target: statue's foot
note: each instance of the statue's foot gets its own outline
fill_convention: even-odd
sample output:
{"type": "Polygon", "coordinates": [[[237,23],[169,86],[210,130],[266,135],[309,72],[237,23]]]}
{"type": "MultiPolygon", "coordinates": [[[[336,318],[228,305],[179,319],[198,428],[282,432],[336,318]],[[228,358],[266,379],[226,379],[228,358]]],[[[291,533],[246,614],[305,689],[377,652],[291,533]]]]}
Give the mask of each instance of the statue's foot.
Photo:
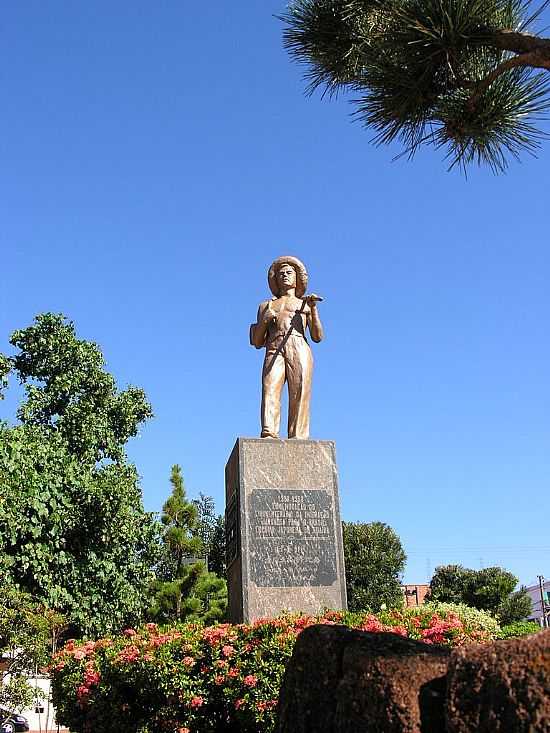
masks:
{"type": "Polygon", "coordinates": [[[262,430],[261,434],[261,438],[268,438],[279,439],[279,435],[271,432],[270,431],[262,430]]]}

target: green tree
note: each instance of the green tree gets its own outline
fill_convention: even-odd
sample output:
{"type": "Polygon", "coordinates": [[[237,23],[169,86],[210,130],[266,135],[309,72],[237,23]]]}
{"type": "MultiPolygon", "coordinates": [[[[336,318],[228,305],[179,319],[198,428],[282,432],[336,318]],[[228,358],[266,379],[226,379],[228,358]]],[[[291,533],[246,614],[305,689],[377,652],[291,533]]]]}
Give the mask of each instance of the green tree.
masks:
{"type": "Polygon", "coordinates": [[[401,589],[400,578],[406,562],[406,556],[399,538],[393,529],[382,522],[362,523],[353,523],[343,522],[343,538],[346,573],[346,581],[349,610],[354,611],[370,610],[374,612],[379,611],[384,604],[388,607],[400,607],[403,603],[403,594],[401,589]]]}
{"type": "Polygon", "coordinates": [[[210,541],[209,556],[209,569],[218,576],[224,578],[226,577],[226,549],[225,526],[225,519],[224,515],[218,515],[210,541]]]}
{"type": "Polygon", "coordinates": [[[139,620],[146,604],[146,594],[158,549],[156,522],[143,510],[136,468],[126,460],[125,444],[152,411],[142,391],[132,387],[119,392],[112,376],[105,371],[102,354],[95,344],[77,339],[73,324],[60,315],[45,314],[37,316],[33,325],[12,335],[11,344],[19,350],[14,357],[2,357],[4,376],[7,364],[24,386],[25,398],[18,409],[19,425],[0,424],[0,567],[4,567],[8,580],[49,607],[64,612],[75,634],[103,634],[139,620]]]}
{"type": "Polygon", "coordinates": [[[530,597],[524,587],[515,592],[518,580],[511,572],[499,567],[491,567],[476,571],[459,565],[450,565],[437,567],[431,581],[428,599],[433,601],[462,603],[480,610],[488,611],[499,618],[501,624],[506,625],[522,620],[530,614],[532,606],[530,597]]]}
{"type": "MultiPolygon", "coordinates": [[[[32,704],[36,696],[36,690],[28,683],[28,678],[47,663],[51,654],[56,651],[57,638],[64,627],[63,617],[35,602],[30,596],[19,591],[8,585],[2,585],[0,589],[0,595],[2,602],[0,609],[0,654],[3,663],[0,667],[0,708],[13,712],[18,712],[32,704]]],[[[4,722],[0,711],[0,725],[4,722]]]]}
{"type": "Polygon", "coordinates": [[[550,87],[542,69],[550,70],[550,40],[528,33],[549,3],[541,1],[539,9],[532,13],[532,0],[293,0],[283,17],[285,44],[292,57],[308,66],[306,77],[310,94],[320,87],[331,97],[344,88],[352,93],[357,117],[374,132],[377,144],[400,141],[410,158],[423,143],[445,149],[451,167],[458,164],[465,167],[472,162],[488,164],[496,173],[506,167],[508,154],[516,157],[523,151],[534,152],[543,136],[533,123],[549,106],[550,87]]]}
{"type": "Polygon", "coordinates": [[[224,579],[226,569],[225,554],[225,519],[223,515],[217,515],[215,509],[215,504],[213,498],[200,493],[199,498],[193,500],[198,512],[198,528],[197,533],[200,537],[204,546],[207,559],[208,569],[224,579]]]}
{"type": "Polygon", "coordinates": [[[532,600],[525,587],[521,586],[519,590],[513,592],[499,604],[497,613],[502,626],[508,626],[525,620],[532,613],[532,600]]]}
{"type": "Polygon", "coordinates": [[[185,620],[211,622],[222,620],[225,616],[227,604],[227,591],[225,581],[208,571],[206,563],[202,558],[205,552],[202,534],[208,540],[209,530],[200,524],[197,502],[202,509],[211,510],[213,502],[202,494],[200,500],[191,501],[187,498],[181,469],[179,465],[173,465],[170,479],[173,491],[163,506],[161,521],[164,526],[162,559],[157,568],[157,577],[152,585],[152,599],[149,610],[149,617],[156,622],[165,623],[185,620]]]}
{"type": "Polygon", "coordinates": [[[461,565],[451,565],[437,567],[430,582],[430,589],[426,598],[428,600],[452,603],[464,603],[466,585],[470,575],[473,571],[468,570],[461,565]]]}
{"type": "Polygon", "coordinates": [[[187,499],[180,465],[174,465],[171,471],[170,482],[172,486],[172,493],[163,506],[161,521],[164,527],[163,539],[165,550],[163,557],[163,568],[162,572],[166,578],[179,577],[185,560],[202,554],[204,550],[203,541],[197,533],[198,525],[198,513],[195,504],[187,499]]]}

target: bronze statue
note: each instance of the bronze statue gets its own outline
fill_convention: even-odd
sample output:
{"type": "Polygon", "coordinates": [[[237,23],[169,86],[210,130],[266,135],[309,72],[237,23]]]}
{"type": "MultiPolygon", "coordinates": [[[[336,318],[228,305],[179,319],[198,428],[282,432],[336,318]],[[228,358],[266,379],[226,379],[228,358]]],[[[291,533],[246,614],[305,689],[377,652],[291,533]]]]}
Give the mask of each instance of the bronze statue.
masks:
{"type": "Polygon", "coordinates": [[[261,437],[279,438],[281,395],[284,382],[288,382],[289,397],[288,438],[309,439],[309,410],[313,364],[312,352],[306,339],[306,328],[308,328],[313,342],[320,342],[323,337],[323,331],[316,304],[323,299],[315,294],[305,296],[308,280],[308,274],[302,262],[295,257],[283,256],[274,261],[268,272],[268,282],[273,295],[272,299],[261,303],[258,309],[257,322],[250,327],[250,343],[258,349],[265,347],[266,351],[262,375],[261,437]]]}

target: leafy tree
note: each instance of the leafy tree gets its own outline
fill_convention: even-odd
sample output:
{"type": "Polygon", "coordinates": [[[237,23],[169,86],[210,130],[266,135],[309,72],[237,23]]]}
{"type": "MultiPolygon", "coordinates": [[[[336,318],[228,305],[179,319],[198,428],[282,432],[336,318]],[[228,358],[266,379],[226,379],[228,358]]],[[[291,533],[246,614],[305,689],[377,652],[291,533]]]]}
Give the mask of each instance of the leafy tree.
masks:
{"type": "Polygon", "coordinates": [[[183,620],[212,622],[222,620],[225,616],[227,604],[227,591],[225,581],[208,571],[204,560],[197,560],[205,551],[201,531],[207,540],[210,533],[207,527],[201,527],[197,502],[203,511],[212,511],[213,501],[201,494],[200,500],[191,501],[187,499],[180,465],[173,465],[171,474],[172,493],[163,506],[161,521],[164,526],[163,540],[164,552],[157,570],[157,577],[152,586],[152,599],[149,611],[150,618],[155,621],[165,623],[183,620]]]}
{"type": "Polygon", "coordinates": [[[500,567],[491,567],[476,571],[459,565],[451,565],[437,567],[430,583],[429,600],[433,601],[462,603],[480,610],[488,611],[498,617],[501,623],[507,625],[523,619],[531,612],[531,599],[523,586],[519,591],[514,591],[518,581],[517,577],[500,567]]]}
{"type": "Polygon", "coordinates": [[[403,597],[400,581],[400,577],[406,563],[406,556],[399,538],[393,529],[382,522],[364,523],[351,523],[343,522],[343,536],[348,602],[348,606],[351,611],[360,611],[364,610],[379,611],[384,604],[389,607],[398,607],[403,605],[403,597]]]}
{"type": "Polygon", "coordinates": [[[105,371],[102,354],[95,344],[77,339],[73,324],[60,315],[46,314],[37,316],[33,325],[12,335],[11,342],[19,350],[13,358],[1,357],[0,366],[8,364],[24,386],[26,397],[18,409],[19,425],[0,424],[0,567],[5,568],[7,579],[49,607],[65,613],[75,634],[102,634],[139,621],[145,605],[152,565],[156,560],[158,544],[156,522],[143,510],[136,468],[127,461],[124,448],[128,438],[136,434],[140,423],[152,414],[142,390],[131,387],[119,393],[112,376],[105,371]]]}
{"type": "Polygon", "coordinates": [[[352,92],[356,106],[356,116],[375,133],[374,141],[380,144],[399,140],[410,158],[423,143],[445,149],[451,168],[458,164],[464,167],[473,162],[488,164],[496,173],[506,167],[508,153],[517,158],[521,151],[534,152],[543,136],[533,123],[549,106],[550,87],[542,69],[550,70],[550,39],[538,37],[528,32],[548,4],[548,0],[542,1],[538,10],[531,12],[532,0],[293,0],[283,17],[285,45],[293,58],[308,65],[307,77],[310,93],[321,87],[331,97],[344,88],[352,92]]]}
{"type": "Polygon", "coordinates": [[[430,582],[430,588],[426,600],[454,603],[464,603],[465,590],[468,579],[471,572],[462,565],[450,565],[437,567],[430,582]]]}
{"type": "Polygon", "coordinates": [[[225,527],[225,519],[224,515],[219,515],[216,520],[213,533],[211,537],[208,557],[209,569],[220,577],[226,578],[226,550],[225,527]]]}
{"type": "Polygon", "coordinates": [[[508,626],[522,621],[528,617],[532,611],[532,600],[530,596],[527,592],[524,585],[518,590],[513,592],[499,604],[497,613],[502,626],[508,626]]]}
{"type": "MultiPolygon", "coordinates": [[[[62,616],[34,602],[31,597],[7,585],[0,586],[0,595],[2,602],[0,609],[0,653],[3,663],[0,667],[0,707],[9,711],[18,712],[32,704],[36,696],[36,690],[28,683],[28,676],[46,664],[50,656],[56,649],[57,638],[64,627],[64,620],[62,616]]],[[[0,712],[0,725],[4,722],[0,712]]]]}
{"type": "Polygon", "coordinates": [[[197,533],[200,537],[204,546],[207,559],[208,569],[221,577],[225,577],[226,568],[225,555],[225,520],[223,515],[217,515],[215,511],[215,504],[213,498],[200,493],[199,498],[192,500],[198,511],[198,528],[197,533]]]}

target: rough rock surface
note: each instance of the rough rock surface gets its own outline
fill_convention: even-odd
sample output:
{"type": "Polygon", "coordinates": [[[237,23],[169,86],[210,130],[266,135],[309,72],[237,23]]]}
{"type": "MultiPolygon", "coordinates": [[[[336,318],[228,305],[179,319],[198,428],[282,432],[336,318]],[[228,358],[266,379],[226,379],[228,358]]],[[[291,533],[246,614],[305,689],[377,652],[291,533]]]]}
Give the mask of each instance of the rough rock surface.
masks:
{"type": "Polygon", "coordinates": [[[550,629],[528,637],[497,642],[487,646],[469,646],[454,650],[451,657],[448,679],[447,724],[448,733],[550,733],[550,629]]]}
{"type": "Polygon", "coordinates": [[[450,653],[446,648],[431,646],[393,634],[371,633],[353,630],[340,626],[322,626],[309,627],[300,635],[285,674],[280,694],[278,733],[444,733],[444,721],[445,677],[450,653]]]}

